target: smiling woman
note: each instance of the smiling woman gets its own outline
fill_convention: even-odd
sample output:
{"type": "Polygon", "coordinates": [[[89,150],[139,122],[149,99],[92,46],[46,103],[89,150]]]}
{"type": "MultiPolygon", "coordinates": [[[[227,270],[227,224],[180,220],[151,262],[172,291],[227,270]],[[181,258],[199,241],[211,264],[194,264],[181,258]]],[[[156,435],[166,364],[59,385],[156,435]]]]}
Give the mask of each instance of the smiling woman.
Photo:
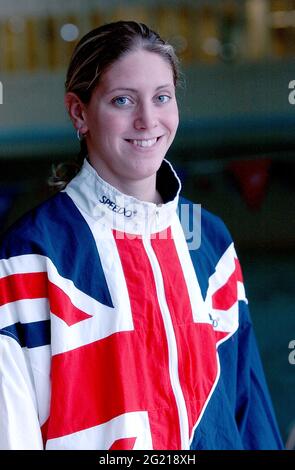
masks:
{"type": "Polygon", "coordinates": [[[177,60],[172,47],[144,24],[128,21],[108,24],[89,32],[75,47],[67,74],[65,103],[81,143],[81,158],[76,176],[55,177],[53,182],[64,189],[18,221],[2,239],[0,249],[0,449],[175,449],[278,449],[282,446],[253,333],[240,266],[230,234],[220,219],[180,196],[181,183],[172,166],[165,158],[178,127],[178,111],[175,91],[179,75],[177,60]]]}
{"type": "Polygon", "coordinates": [[[83,134],[86,141],[89,161],[103,179],[128,195],[151,202],[161,202],[156,189],[156,174],[175,136],[178,124],[178,110],[176,101],[173,74],[170,64],[158,54],[141,49],[137,49],[124,55],[107,69],[93,93],[89,103],[85,104],[74,92],[68,92],[66,96],[66,103],[70,115],[76,128],[83,134]]]}

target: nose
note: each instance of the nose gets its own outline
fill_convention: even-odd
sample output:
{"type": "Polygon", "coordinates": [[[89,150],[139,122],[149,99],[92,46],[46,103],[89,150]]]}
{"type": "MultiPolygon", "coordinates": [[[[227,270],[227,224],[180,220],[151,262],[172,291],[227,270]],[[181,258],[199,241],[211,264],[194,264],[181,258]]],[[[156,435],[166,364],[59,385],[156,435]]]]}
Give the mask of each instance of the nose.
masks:
{"type": "Polygon", "coordinates": [[[140,130],[147,129],[151,129],[156,127],[158,123],[157,111],[153,106],[152,104],[142,104],[137,111],[137,114],[134,121],[134,125],[135,129],[140,130]]]}

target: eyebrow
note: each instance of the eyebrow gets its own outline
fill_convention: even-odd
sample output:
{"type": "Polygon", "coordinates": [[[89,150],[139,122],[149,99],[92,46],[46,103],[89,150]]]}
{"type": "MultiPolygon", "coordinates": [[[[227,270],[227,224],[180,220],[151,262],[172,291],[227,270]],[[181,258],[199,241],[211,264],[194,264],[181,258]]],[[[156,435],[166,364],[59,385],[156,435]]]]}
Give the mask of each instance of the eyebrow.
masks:
{"type": "MultiPolygon", "coordinates": [[[[109,93],[113,93],[119,91],[128,91],[137,93],[139,91],[137,90],[132,88],[126,87],[117,87],[119,88],[115,88],[107,92],[109,95],[109,93]]],[[[158,86],[155,90],[156,91],[160,90],[161,89],[170,88],[168,87],[175,86],[171,83],[167,84],[166,84],[158,86]]]]}

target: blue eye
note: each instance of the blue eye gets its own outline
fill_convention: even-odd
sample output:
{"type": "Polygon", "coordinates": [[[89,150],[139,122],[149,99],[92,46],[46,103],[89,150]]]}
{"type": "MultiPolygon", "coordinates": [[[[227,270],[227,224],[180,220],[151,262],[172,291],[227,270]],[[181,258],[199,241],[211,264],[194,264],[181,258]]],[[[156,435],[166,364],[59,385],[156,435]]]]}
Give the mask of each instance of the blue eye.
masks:
{"type": "Polygon", "coordinates": [[[130,99],[128,97],[124,96],[120,96],[120,97],[115,98],[111,101],[114,101],[112,102],[119,106],[124,106],[130,104],[130,99]]]}
{"type": "Polygon", "coordinates": [[[160,95],[157,97],[159,102],[161,103],[165,103],[169,101],[171,98],[170,96],[166,95],[160,95]]]}

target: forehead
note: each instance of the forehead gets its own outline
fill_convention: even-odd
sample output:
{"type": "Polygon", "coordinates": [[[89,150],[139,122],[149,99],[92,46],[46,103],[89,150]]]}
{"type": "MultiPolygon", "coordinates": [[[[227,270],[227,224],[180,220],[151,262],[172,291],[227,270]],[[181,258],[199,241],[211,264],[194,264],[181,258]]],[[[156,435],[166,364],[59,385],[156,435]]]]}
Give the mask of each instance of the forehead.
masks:
{"type": "Polygon", "coordinates": [[[142,86],[157,87],[163,84],[171,84],[173,87],[173,72],[170,63],[158,54],[140,49],[128,53],[124,55],[108,68],[102,76],[99,86],[105,90],[109,90],[115,87],[127,86],[133,88],[141,87],[142,86]]]}

